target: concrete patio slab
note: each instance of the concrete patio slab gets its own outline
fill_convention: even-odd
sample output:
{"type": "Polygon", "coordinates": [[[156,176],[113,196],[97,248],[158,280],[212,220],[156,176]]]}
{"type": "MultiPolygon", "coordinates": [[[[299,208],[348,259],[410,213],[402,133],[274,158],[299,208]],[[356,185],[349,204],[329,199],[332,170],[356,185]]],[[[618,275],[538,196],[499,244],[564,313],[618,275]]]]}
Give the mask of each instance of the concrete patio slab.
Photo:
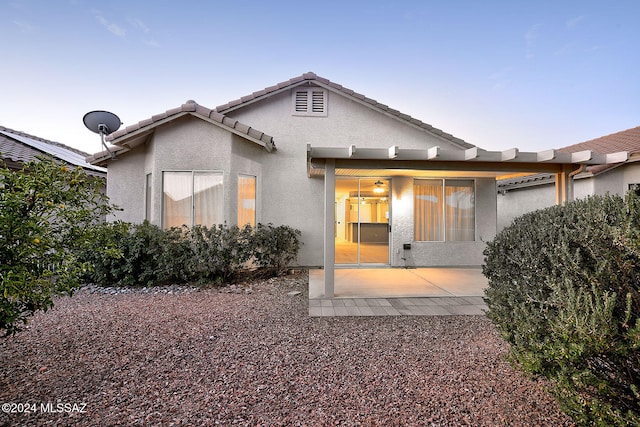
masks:
{"type": "Polygon", "coordinates": [[[335,294],[333,298],[325,298],[323,294],[324,270],[309,270],[309,316],[314,317],[359,316],[391,316],[412,315],[423,316],[446,315],[484,315],[487,309],[483,299],[484,291],[488,284],[486,279],[479,268],[427,268],[411,269],[374,268],[370,269],[336,269],[335,274],[335,294]]]}

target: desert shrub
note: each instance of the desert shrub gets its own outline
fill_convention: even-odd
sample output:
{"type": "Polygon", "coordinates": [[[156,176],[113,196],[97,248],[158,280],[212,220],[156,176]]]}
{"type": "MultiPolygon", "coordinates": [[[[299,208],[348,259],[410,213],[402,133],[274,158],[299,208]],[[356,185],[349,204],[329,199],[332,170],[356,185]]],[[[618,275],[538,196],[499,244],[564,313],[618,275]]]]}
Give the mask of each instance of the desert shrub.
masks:
{"type": "Polygon", "coordinates": [[[511,346],[510,354],[514,362],[532,374],[545,376],[551,380],[561,407],[580,425],[637,425],[640,421],[640,277],[640,206],[638,196],[630,193],[625,200],[617,196],[601,196],[584,199],[523,215],[502,231],[487,245],[483,270],[489,281],[485,299],[489,308],[488,315],[511,346]]]}
{"type": "Polygon", "coordinates": [[[70,295],[80,284],[80,277],[90,266],[77,257],[77,253],[93,244],[94,227],[112,209],[105,195],[100,192],[103,181],[89,176],[80,168],[72,168],[46,157],[25,164],[20,171],[8,169],[4,164],[0,164],[0,329],[7,336],[20,330],[21,325],[27,323],[29,317],[39,310],[46,310],[53,305],[53,295],[70,295]]]}
{"type": "Polygon", "coordinates": [[[101,225],[97,230],[94,245],[81,253],[81,258],[92,267],[84,276],[86,281],[105,286],[152,286],[166,283],[207,282],[226,282],[235,279],[241,270],[255,267],[274,273],[281,271],[296,258],[300,245],[298,237],[300,232],[287,226],[260,225],[256,228],[220,225],[210,227],[200,226],[164,229],[146,222],[137,225],[119,222],[101,225]]]}
{"type": "Polygon", "coordinates": [[[213,227],[194,226],[187,235],[191,245],[192,257],[188,265],[189,275],[194,279],[201,283],[211,279],[225,281],[232,279],[245,264],[251,255],[251,227],[247,226],[240,228],[236,226],[218,225],[213,227]]]}
{"type": "Polygon", "coordinates": [[[183,237],[183,232],[181,228],[162,229],[146,221],[141,224],[134,224],[119,222],[104,224],[99,227],[94,247],[102,250],[95,252],[91,249],[82,253],[82,258],[93,267],[84,276],[86,281],[105,286],[152,286],[172,282],[183,282],[188,280],[189,276],[185,267],[191,256],[190,247],[183,237]]]}
{"type": "Polygon", "coordinates": [[[300,247],[300,241],[301,231],[285,225],[276,226],[270,224],[258,224],[253,231],[252,237],[251,252],[253,263],[259,268],[271,271],[276,274],[281,274],[297,257],[300,247]]]}

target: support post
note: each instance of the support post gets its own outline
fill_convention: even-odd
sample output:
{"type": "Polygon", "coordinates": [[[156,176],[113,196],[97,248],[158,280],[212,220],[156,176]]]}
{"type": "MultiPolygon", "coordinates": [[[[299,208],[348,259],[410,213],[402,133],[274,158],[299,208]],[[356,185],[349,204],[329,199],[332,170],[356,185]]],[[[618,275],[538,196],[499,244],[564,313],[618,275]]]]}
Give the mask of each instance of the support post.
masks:
{"type": "Polygon", "coordinates": [[[334,294],[335,256],[335,239],[334,235],[335,219],[335,160],[327,159],[325,165],[324,190],[324,285],[324,298],[333,298],[334,294]]]}
{"type": "Polygon", "coordinates": [[[571,175],[571,169],[570,165],[563,165],[562,172],[556,173],[555,176],[556,204],[560,205],[572,200],[573,200],[573,178],[571,175]]]}

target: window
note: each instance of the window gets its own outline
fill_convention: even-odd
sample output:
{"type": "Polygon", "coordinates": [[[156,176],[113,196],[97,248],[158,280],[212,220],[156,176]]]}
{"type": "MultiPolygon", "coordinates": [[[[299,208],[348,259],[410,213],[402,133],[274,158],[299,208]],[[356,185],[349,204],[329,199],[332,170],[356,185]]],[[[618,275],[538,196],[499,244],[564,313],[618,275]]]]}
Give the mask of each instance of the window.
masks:
{"type": "Polygon", "coordinates": [[[238,175],[238,226],[241,227],[248,224],[254,227],[256,220],[256,176],[238,175]]]}
{"type": "Polygon", "coordinates": [[[152,183],[152,174],[146,174],[145,185],[146,186],[145,191],[145,220],[151,221],[151,205],[152,183]]]}
{"type": "Polygon", "coordinates": [[[327,91],[319,88],[311,88],[309,89],[295,89],[293,93],[293,115],[316,116],[327,116],[327,91]]]}
{"type": "Polygon", "coordinates": [[[185,226],[201,225],[210,226],[223,223],[223,177],[221,172],[189,172],[163,172],[163,209],[162,224],[164,228],[185,226]]]}
{"type": "Polygon", "coordinates": [[[415,179],[414,184],[414,237],[416,241],[475,241],[475,203],[474,184],[473,180],[453,180],[415,179]]]}

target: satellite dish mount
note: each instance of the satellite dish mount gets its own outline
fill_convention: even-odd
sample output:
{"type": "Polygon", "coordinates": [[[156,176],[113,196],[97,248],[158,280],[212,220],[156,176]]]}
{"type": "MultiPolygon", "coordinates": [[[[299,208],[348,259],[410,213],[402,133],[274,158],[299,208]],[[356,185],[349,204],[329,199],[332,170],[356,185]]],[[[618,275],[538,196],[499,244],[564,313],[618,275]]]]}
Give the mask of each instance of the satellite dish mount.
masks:
{"type": "Polygon", "coordinates": [[[110,134],[118,130],[121,124],[120,118],[114,114],[106,111],[98,110],[96,111],[92,111],[88,113],[83,117],[83,121],[86,127],[93,132],[99,134],[101,138],[101,142],[106,151],[111,154],[112,159],[116,158],[115,153],[110,150],[109,149],[105,142],[105,136],[110,134]]]}

